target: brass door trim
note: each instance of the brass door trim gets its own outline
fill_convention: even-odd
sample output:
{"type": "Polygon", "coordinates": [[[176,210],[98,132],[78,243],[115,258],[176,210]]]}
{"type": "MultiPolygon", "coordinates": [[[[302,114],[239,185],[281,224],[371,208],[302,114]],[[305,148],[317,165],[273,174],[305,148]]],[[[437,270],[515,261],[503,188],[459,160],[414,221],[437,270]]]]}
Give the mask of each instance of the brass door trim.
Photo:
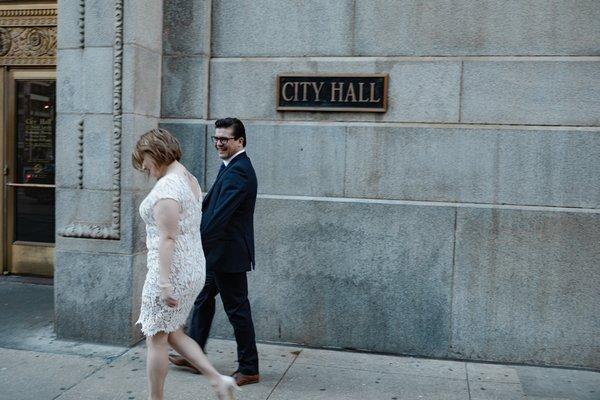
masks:
{"type": "Polygon", "coordinates": [[[46,266],[48,263],[52,263],[54,256],[54,247],[44,246],[39,246],[35,253],[31,251],[31,246],[14,244],[13,247],[13,251],[18,254],[17,261],[15,264],[11,265],[11,273],[18,274],[22,274],[42,276],[52,277],[52,273],[49,274],[46,266]]]}
{"type": "Polygon", "coordinates": [[[5,184],[6,186],[13,187],[17,187],[36,188],[56,188],[56,185],[52,184],[35,184],[15,183],[10,182],[5,184]]]}
{"type": "MultiPolygon", "coordinates": [[[[40,78],[47,79],[56,79],[56,72],[46,70],[56,66],[56,33],[58,8],[56,0],[4,0],[0,6],[0,128],[4,132],[0,138],[0,166],[3,170],[2,181],[0,188],[0,239],[0,273],[9,273],[8,252],[7,246],[8,241],[7,230],[7,209],[10,187],[5,184],[10,181],[9,177],[7,152],[10,147],[8,142],[9,120],[14,117],[9,114],[9,109],[14,112],[14,96],[10,97],[8,93],[9,79],[9,66],[20,68],[42,67],[47,75],[40,78]]],[[[84,16],[80,4],[80,25],[84,16]]],[[[22,76],[25,80],[30,77],[26,73],[22,76]]]]}
{"type": "Polygon", "coordinates": [[[16,84],[18,80],[56,80],[56,70],[52,69],[6,69],[4,86],[6,91],[4,98],[5,110],[5,123],[4,148],[3,152],[5,172],[3,188],[5,203],[3,211],[4,221],[3,225],[4,237],[3,245],[4,249],[6,270],[11,273],[27,273],[27,264],[22,262],[21,258],[31,265],[35,274],[46,275],[43,268],[44,260],[47,262],[53,254],[54,247],[36,243],[36,245],[40,250],[45,247],[49,249],[41,251],[38,258],[30,251],[26,251],[27,247],[31,247],[28,242],[14,240],[14,234],[15,220],[13,212],[15,205],[13,196],[9,195],[12,187],[19,187],[23,185],[33,185],[38,186],[44,184],[23,184],[15,183],[15,156],[14,152],[16,135],[16,84]],[[18,253],[20,262],[16,261],[13,253],[18,253]]]}
{"type": "Polygon", "coordinates": [[[9,272],[8,268],[9,268],[6,245],[7,241],[6,230],[6,216],[7,212],[6,207],[7,191],[4,186],[7,171],[6,154],[7,118],[4,117],[7,115],[7,102],[5,96],[5,90],[7,86],[7,67],[0,67],[0,125],[3,133],[0,138],[0,166],[3,170],[2,179],[3,184],[0,188],[0,227],[1,231],[0,235],[1,239],[0,244],[0,259],[2,263],[1,268],[3,276],[9,272]]]}
{"type": "Polygon", "coordinates": [[[16,241],[12,244],[18,246],[27,246],[36,247],[34,246],[43,247],[55,247],[55,243],[38,242],[20,241],[16,241]]]}
{"type": "Polygon", "coordinates": [[[14,69],[9,71],[9,78],[20,79],[28,79],[51,80],[56,80],[56,70],[48,68],[41,69],[27,68],[20,68],[18,69],[14,69]]]}

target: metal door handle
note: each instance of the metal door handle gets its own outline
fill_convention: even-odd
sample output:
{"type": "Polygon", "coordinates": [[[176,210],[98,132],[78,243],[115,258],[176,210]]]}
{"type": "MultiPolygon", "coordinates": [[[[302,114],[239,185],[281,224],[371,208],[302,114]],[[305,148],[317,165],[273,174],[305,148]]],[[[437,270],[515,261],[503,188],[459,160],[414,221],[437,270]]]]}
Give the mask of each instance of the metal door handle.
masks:
{"type": "Polygon", "coordinates": [[[12,183],[8,182],[10,183],[6,183],[7,186],[14,187],[36,188],[54,188],[57,186],[53,184],[36,184],[16,183],[12,183]]]}

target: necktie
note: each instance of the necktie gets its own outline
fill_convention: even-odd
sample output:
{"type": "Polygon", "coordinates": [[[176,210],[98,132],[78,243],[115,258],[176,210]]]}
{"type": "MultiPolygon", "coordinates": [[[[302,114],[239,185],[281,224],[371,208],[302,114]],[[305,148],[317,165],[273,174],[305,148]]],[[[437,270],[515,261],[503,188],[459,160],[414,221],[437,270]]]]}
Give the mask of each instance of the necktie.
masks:
{"type": "Polygon", "coordinates": [[[221,165],[216,179],[220,179],[219,178],[223,172],[226,168],[225,164],[223,162],[221,165]]]}

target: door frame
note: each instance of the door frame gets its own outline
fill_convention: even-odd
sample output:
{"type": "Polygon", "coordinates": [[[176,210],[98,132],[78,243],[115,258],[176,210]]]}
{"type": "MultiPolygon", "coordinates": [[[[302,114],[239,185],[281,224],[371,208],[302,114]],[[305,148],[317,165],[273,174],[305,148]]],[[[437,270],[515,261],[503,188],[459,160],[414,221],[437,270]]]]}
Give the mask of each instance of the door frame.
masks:
{"type": "Polygon", "coordinates": [[[0,228],[1,230],[0,251],[2,266],[2,274],[8,274],[9,270],[8,257],[6,249],[7,240],[5,223],[6,207],[5,207],[7,195],[5,188],[6,174],[7,171],[5,167],[6,165],[5,154],[7,147],[6,143],[7,133],[7,122],[5,117],[7,114],[7,102],[5,98],[5,90],[8,80],[8,67],[5,66],[1,68],[0,75],[0,126],[2,130],[2,134],[0,138],[0,167],[2,170],[2,183],[0,189],[0,228]]]}
{"type": "Polygon", "coordinates": [[[4,274],[11,273],[21,273],[50,276],[43,268],[23,271],[15,264],[15,254],[31,266],[40,265],[53,259],[54,251],[54,243],[42,243],[20,242],[14,241],[14,231],[15,223],[13,210],[15,206],[13,192],[16,189],[9,184],[15,181],[15,154],[14,150],[16,142],[16,105],[17,101],[16,84],[17,80],[56,80],[56,68],[13,68],[3,67],[2,72],[3,77],[0,92],[0,101],[3,106],[2,121],[3,130],[2,141],[2,150],[0,154],[0,165],[3,169],[2,192],[1,200],[2,212],[1,218],[2,240],[0,247],[2,251],[4,274]],[[37,247],[36,251],[32,252],[32,247],[37,247]]]}
{"type": "Polygon", "coordinates": [[[2,30],[3,40],[8,40],[12,43],[9,49],[0,54],[0,128],[3,132],[0,136],[0,166],[2,174],[2,181],[0,185],[0,264],[0,272],[7,275],[12,268],[8,261],[8,239],[6,226],[7,222],[7,202],[11,197],[6,189],[8,171],[4,168],[8,165],[7,152],[12,150],[8,141],[9,119],[15,117],[9,114],[9,104],[13,111],[15,104],[11,105],[8,98],[9,73],[12,69],[31,72],[34,76],[42,71],[49,72],[56,74],[57,0],[3,0],[0,5],[0,26],[2,30]],[[33,30],[40,31],[42,35],[52,39],[47,46],[32,49],[28,41],[18,39],[25,32],[33,30]]]}

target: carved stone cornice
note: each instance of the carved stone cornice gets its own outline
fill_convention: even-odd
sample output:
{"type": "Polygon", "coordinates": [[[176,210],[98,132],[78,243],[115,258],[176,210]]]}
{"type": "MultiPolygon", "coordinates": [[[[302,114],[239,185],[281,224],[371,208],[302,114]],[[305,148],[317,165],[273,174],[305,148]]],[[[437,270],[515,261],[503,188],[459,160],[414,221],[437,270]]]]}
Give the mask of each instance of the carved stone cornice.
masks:
{"type": "Polygon", "coordinates": [[[8,10],[0,10],[0,65],[31,65],[35,66],[42,65],[56,65],[57,29],[56,9],[28,9],[8,10]]]}
{"type": "Polygon", "coordinates": [[[48,9],[30,9],[8,10],[0,10],[0,27],[13,27],[36,26],[57,26],[57,9],[48,9]]]}
{"type": "Polygon", "coordinates": [[[45,8],[41,9],[37,8],[35,9],[13,9],[15,10],[8,9],[0,10],[0,17],[13,17],[34,16],[36,17],[41,16],[52,16],[57,17],[57,8],[45,8]]]}

